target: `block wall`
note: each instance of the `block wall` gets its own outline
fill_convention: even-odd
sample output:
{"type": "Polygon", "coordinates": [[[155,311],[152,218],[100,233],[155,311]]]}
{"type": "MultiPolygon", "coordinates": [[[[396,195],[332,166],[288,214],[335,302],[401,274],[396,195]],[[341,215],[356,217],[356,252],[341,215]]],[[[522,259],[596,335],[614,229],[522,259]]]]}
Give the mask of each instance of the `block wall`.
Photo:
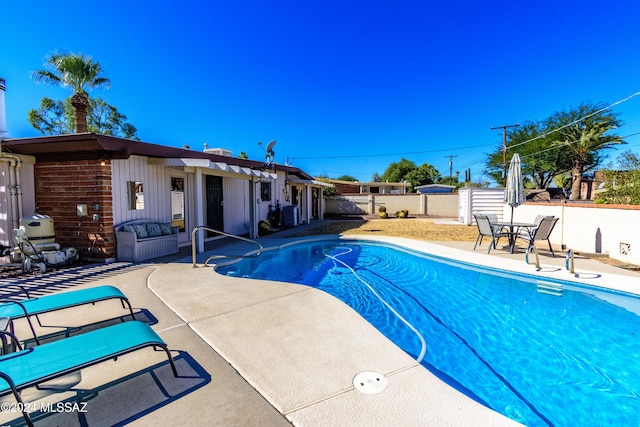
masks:
{"type": "Polygon", "coordinates": [[[113,230],[111,165],[108,159],[103,166],[99,161],[90,160],[86,161],[58,162],[44,162],[35,164],[35,200],[38,213],[50,216],[54,221],[56,240],[62,247],[76,247],[83,258],[107,259],[115,256],[115,236],[113,230]],[[78,205],[87,205],[87,216],[78,216],[78,205]]]}

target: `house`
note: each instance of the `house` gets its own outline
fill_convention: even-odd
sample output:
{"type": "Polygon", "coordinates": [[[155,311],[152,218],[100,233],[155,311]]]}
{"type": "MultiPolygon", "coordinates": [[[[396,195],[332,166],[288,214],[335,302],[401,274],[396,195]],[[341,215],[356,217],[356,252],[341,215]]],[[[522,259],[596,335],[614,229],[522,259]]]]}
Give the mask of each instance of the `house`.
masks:
{"type": "Polygon", "coordinates": [[[428,184],[426,185],[421,185],[416,187],[416,192],[420,194],[446,193],[453,193],[456,187],[452,185],[436,184],[428,184]]]}
{"type": "Polygon", "coordinates": [[[369,182],[363,183],[355,181],[346,181],[331,179],[327,179],[327,182],[333,184],[339,194],[407,194],[407,188],[411,186],[411,184],[406,182],[397,182],[393,183],[385,182],[369,182]]]}
{"type": "MultiPolygon", "coordinates": [[[[198,226],[205,226],[236,235],[257,236],[257,222],[267,218],[276,207],[296,206],[297,217],[293,224],[306,223],[323,217],[324,207],[320,183],[298,168],[161,145],[90,133],[10,139],[1,141],[0,162],[0,207],[6,214],[0,217],[0,244],[11,246],[11,233],[22,217],[38,212],[54,219],[56,240],[62,246],[77,247],[83,256],[106,260],[117,258],[114,227],[125,222],[138,219],[168,222],[179,228],[179,246],[191,245],[191,231],[198,226]]],[[[215,237],[198,233],[197,249],[204,250],[204,240],[215,237]]]]}

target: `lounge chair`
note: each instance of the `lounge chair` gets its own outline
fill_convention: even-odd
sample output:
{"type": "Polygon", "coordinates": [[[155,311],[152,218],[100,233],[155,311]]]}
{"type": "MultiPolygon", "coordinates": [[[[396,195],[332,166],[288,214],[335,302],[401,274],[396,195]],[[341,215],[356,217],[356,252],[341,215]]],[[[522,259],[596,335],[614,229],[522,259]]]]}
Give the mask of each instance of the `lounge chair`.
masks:
{"type": "Polygon", "coordinates": [[[479,234],[478,235],[474,247],[474,251],[478,245],[482,243],[483,237],[491,237],[491,242],[488,249],[488,253],[490,253],[491,248],[496,248],[496,243],[499,241],[500,237],[509,237],[508,233],[503,232],[501,228],[499,229],[492,224],[489,219],[487,215],[474,214],[474,216],[478,229],[479,234]]]}
{"type": "MultiPolygon", "coordinates": [[[[131,321],[114,325],[16,352],[0,356],[0,396],[13,394],[18,403],[18,409],[29,408],[22,399],[21,391],[39,384],[68,374],[146,347],[160,347],[165,351],[175,377],[178,375],[174,362],[166,344],[149,325],[138,321],[131,321]]],[[[27,425],[34,426],[27,411],[23,409],[22,413],[27,425]]],[[[19,347],[18,339],[6,330],[1,332],[10,336],[19,347]]]]}
{"type": "Polygon", "coordinates": [[[542,241],[546,240],[548,243],[549,249],[553,257],[555,257],[555,254],[552,248],[551,244],[549,240],[550,235],[554,228],[556,223],[559,218],[550,216],[542,218],[537,228],[533,229],[530,233],[524,233],[519,236],[521,238],[528,241],[529,243],[528,249],[534,245],[536,241],[542,241]]]}
{"type": "Polygon", "coordinates": [[[27,299],[15,301],[4,300],[0,300],[0,317],[7,318],[11,329],[13,332],[13,320],[21,318],[26,318],[35,340],[38,345],[40,343],[31,320],[31,316],[36,316],[39,323],[41,325],[38,315],[59,310],[116,298],[121,300],[123,307],[127,306],[132,317],[135,321],[135,316],[127,297],[118,289],[112,286],[105,285],[96,287],[60,293],[35,298],[31,298],[26,290],[22,288],[26,295],[27,299]]]}

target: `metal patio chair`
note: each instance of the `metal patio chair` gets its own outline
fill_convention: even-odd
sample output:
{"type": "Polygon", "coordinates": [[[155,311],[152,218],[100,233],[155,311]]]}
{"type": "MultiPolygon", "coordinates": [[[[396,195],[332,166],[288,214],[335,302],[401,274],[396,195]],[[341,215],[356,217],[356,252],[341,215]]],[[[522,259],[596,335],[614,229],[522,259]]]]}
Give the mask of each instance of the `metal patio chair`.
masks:
{"type": "Polygon", "coordinates": [[[481,245],[482,241],[485,236],[491,238],[491,242],[488,249],[488,253],[490,253],[492,246],[495,250],[497,241],[499,241],[500,237],[508,237],[508,233],[503,232],[502,228],[499,229],[492,224],[487,215],[477,214],[473,214],[477,225],[479,234],[478,235],[474,247],[474,251],[479,244],[481,245]]]}
{"type": "Polygon", "coordinates": [[[549,249],[553,257],[555,257],[555,254],[552,248],[551,244],[549,240],[550,235],[554,228],[556,223],[559,218],[549,216],[542,218],[537,228],[533,229],[530,233],[522,233],[519,237],[529,242],[529,249],[534,246],[536,241],[542,241],[546,240],[548,244],[549,249]]]}

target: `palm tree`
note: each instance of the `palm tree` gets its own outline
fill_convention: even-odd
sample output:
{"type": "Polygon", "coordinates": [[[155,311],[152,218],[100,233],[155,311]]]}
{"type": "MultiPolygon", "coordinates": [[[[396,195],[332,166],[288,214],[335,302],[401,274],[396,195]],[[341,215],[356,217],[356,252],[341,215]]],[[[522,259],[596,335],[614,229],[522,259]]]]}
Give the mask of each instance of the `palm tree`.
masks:
{"type": "Polygon", "coordinates": [[[600,107],[582,103],[578,108],[568,112],[556,113],[552,119],[557,127],[564,126],[559,133],[560,137],[553,143],[566,149],[571,159],[571,173],[572,177],[571,194],[571,200],[578,200],[580,196],[582,174],[587,170],[593,168],[599,164],[601,159],[600,152],[604,149],[611,148],[615,145],[627,143],[620,136],[612,134],[604,135],[608,132],[619,127],[620,123],[615,113],[605,111],[600,107]]]}
{"type": "Polygon", "coordinates": [[[45,63],[49,70],[41,70],[32,72],[32,77],[37,83],[56,84],[66,88],[71,88],[74,92],[71,98],[71,103],[75,111],[75,127],[76,133],[80,133],[87,132],[87,109],[89,105],[88,90],[101,87],[109,88],[110,84],[110,80],[102,76],[103,71],[99,63],[92,60],[91,57],[80,54],[63,54],[55,53],[50,55],[45,63]]]}

